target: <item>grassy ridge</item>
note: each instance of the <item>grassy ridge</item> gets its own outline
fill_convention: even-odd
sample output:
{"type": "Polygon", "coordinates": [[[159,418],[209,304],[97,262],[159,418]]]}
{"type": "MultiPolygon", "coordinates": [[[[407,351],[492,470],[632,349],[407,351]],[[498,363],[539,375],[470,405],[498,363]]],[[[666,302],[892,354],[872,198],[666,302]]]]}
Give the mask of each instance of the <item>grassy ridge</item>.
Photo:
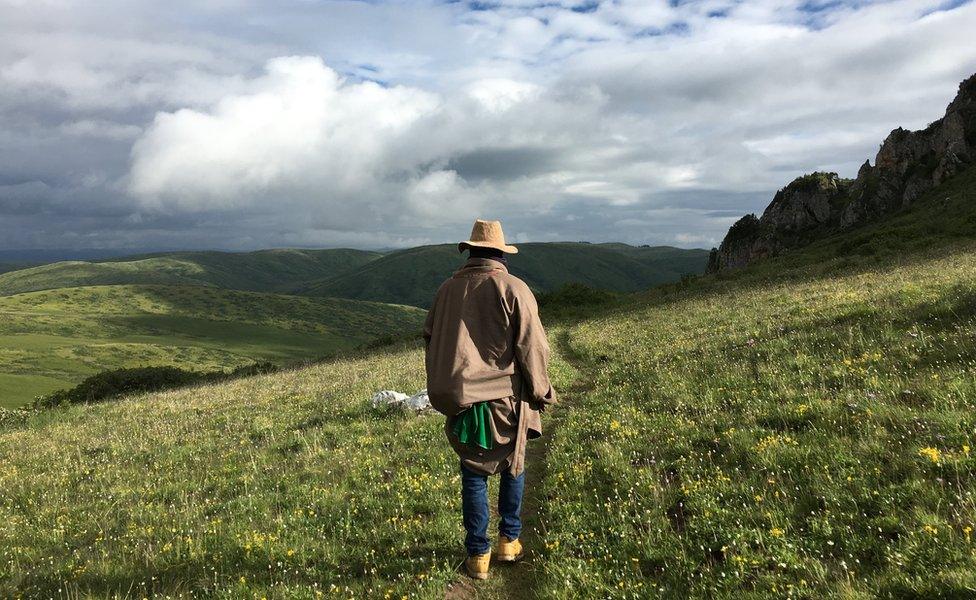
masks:
{"type": "MultiPolygon", "coordinates": [[[[707,261],[707,252],[702,250],[688,250],[666,247],[635,247],[624,244],[596,244],[555,242],[519,244],[519,254],[509,258],[510,270],[537,291],[551,291],[573,281],[593,287],[615,291],[632,292],[662,283],[676,281],[684,275],[701,273],[707,261]]],[[[299,290],[302,294],[376,300],[427,307],[445,276],[457,268],[461,259],[455,244],[421,247],[390,253],[352,272],[322,280],[299,290]]]]}
{"type": "Polygon", "coordinates": [[[760,264],[743,273],[652,293],[611,314],[585,321],[566,334],[589,370],[590,388],[582,403],[566,414],[549,453],[546,493],[551,498],[546,591],[549,597],[577,597],[581,588],[592,597],[919,597],[970,597],[976,587],[976,526],[974,409],[976,405],[976,189],[973,170],[931,194],[911,212],[874,226],[820,242],[806,251],[760,264]]]}
{"type": "Polygon", "coordinates": [[[147,365],[169,365],[192,370],[231,368],[257,360],[269,360],[279,364],[323,356],[385,336],[418,332],[425,313],[417,308],[328,298],[312,298],[187,286],[102,286],[51,290],[0,297],[0,406],[17,406],[42,393],[69,386],[88,375],[106,369],[147,365]]]}
{"type": "Polygon", "coordinates": [[[197,285],[254,291],[285,291],[313,280],[346,272],[358,268],[382,255],[375,252],[345,249],[311,250],[283,249],[241,253],[213,252],[174,252],[91,262],[85,261],[64,261],[0,274],[0,296],[39,290],[99,285],[132,284],[197,285]]]}

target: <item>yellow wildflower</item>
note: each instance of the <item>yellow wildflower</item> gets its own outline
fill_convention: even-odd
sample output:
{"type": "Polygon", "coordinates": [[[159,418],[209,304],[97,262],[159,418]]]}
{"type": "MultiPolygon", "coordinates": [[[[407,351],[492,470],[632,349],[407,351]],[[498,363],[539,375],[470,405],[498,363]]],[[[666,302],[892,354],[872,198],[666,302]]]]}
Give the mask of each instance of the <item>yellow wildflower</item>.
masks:
{"type": "Polygon", "coordinates": [[[919,450],[919,455],[923,457],[928,458],[931,462],[935,464],[940,464],[942,455],[940,451],[936,448],[932,447],[926,447],[919,450]]]}

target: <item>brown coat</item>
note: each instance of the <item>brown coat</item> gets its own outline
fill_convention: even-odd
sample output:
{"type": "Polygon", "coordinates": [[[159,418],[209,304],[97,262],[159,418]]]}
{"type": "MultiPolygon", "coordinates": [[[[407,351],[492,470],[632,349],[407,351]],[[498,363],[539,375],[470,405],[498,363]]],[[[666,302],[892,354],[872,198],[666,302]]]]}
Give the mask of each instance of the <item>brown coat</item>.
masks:
{"type": "Polygon", "coordinates": [[[525,283],[509,273],[503,263],[489,259],[472,258],[439,288],[425,324],[427,389],[433,407],[448,417],[444,431],[466,467],[485,474],[495,474],[507,468],[515,476],[523,471],[526,439],[539,437],[542,433],[540,413],[544,405],[557,401],[548,376],[549,348],[533,294],[525,283]],[[461,444],[453,433],[455,416],[473,404],[491,400],[493,448],[488,450],[461,444]]]}

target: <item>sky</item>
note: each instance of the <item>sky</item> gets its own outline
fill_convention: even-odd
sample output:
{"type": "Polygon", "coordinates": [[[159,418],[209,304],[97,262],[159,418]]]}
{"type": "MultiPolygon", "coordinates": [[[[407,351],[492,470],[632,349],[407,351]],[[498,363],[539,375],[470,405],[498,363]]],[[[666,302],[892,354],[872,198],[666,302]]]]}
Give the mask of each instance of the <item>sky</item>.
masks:
{"type": "Polygon", "coordinates": [[[802,173],[825,169],[851,178],[895,126],[917,129],[941,117],[962,80],[976,71],[976,2],[953,0],[668,0],[409,2],[293,0],[278,1],[0,0],[0,250],[29,248],[250,249],[277,247],[393,248],[465,240],[474,218],[501,219],[509,241],[609,241],[687,247],[715,247],[738,216],[763,210],[777,190],[802,173]]]}

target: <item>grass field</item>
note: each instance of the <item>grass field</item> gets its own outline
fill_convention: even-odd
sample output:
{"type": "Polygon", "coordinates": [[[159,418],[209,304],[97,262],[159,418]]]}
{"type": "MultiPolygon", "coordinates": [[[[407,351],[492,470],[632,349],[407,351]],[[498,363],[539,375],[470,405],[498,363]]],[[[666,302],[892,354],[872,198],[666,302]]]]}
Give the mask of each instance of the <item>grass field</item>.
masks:
{"type": "Polygon", "coordinates": [[[486,584],[466,584],[453,570],[462,558],[456,461],[443,438],[441,417],[380,415],[367,408],[371,392],[386,388],[412,392],[423,386],[422,348],[410,345],[284,373],[98,405],[38,413],[0,434],[0,596],[288,598],[349,597],[554,598],[873,598],[970,598],[976,593],[976,497],[976,438],[976,237],[971,226],[976,210],[972,171],[935,192],[912,212],[737,273],[700,278],[598,306],[578,320],[549,324],[556,355],[552,373],[564,403],[546,415],[547,442],[535,446],[528,465],[536,481],[526,501],[531,556],[521,567],[495,568],[486,584]]]}
{"type": "Polygon", "coordinates": [[[13,407],[32,400],[36,395],[69,386],[100,370],[147,365],[170,365],[197,371],[230,368],[260,360],[286,364],[303,359],[314,359],[362,344],[384,335],[413,334],[421,328],[424,312],[416,308],[325,298],[309,298],[188,286],[98,286],[43,291],[0,297],[0,406],[13,407]]]}
{"type": "MultiPolygon", "coordinates": [[[[126,597],[200,595],[231,599],[243,598],[400,597],[407,594],[437,596],[452,577],[458,549],[453,490],[460,484],[452,452],[442,443],[441,418],[375,414],[366,404],[376,389],[416,390],[424,386],[422,352],[414,346],[290,372],[90,407],[79,407],[35,417],[28,427],[0,433],[0,583],[0,597],[46,597],[66,593],[92,597],[126,597]]],[[[566,382],[569,373],[556,366],[556,382],[566,382]]]]}

